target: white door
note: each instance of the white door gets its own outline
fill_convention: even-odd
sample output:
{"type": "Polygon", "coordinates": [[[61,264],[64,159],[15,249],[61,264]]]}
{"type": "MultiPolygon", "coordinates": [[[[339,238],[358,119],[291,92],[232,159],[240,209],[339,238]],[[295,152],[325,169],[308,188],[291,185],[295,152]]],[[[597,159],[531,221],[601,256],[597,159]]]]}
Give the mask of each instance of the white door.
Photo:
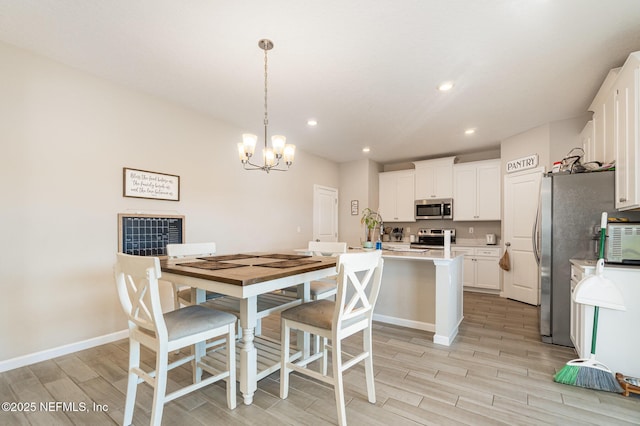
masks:
{"type": "Polygon", "coordinates": [[[503,213],[504,221],[504,233],[505,251],[508,251],[511,263],[509,272],[503,271],[504,293],[505,297],[533,305],[539,305],[539,270],[534,254],[532,241],[534,226],[538,209],[541,177],[544,169],[540,168],[505,176],[503,213]]]}
{"type": "Polygon", "coordinates": [[[318,185],[314,185],[313,238],[314,241],[326,241],[333,242],[338,241],[338,190],[334,188],[326,187],[318,185]]]}

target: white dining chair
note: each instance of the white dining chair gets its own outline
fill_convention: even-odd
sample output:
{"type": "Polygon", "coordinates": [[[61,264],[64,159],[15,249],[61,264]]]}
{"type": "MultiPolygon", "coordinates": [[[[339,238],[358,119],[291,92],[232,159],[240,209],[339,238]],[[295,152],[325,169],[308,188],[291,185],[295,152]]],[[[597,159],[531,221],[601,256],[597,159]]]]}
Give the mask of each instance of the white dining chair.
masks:
{"type": "MultiPolygon", "coordinates": [[[[216,253],[216,242],[204,242],[202,243],[193,243],[167,244],[166,249],[167,255],[169,259],[185,259],[208,256],[214,256],[216,253]]],[[[192,299],[192,289],[191,287],[172,282],[175,310],[183,306],[189,306],[193,304],[192,299]]],[[[207,301],[219,297],[224,297],[221,294],[207,291],[205,297],[207,301]]]]}
{"type": "MultiPolygon", "coordinates": [[[[310,241],[306,252],[314,256],[337,256],[347,252],[347,242],[332,242],[310,241]]],[[[311,300],[316,300],[325,299],[333,296],[337,293],[336,275],[319,280],[310,282],[310,296],[311,300]]],[[[290,287],[282,291],[286,294],[297,298],[297,287],[290,287]]]]}
{"type": "Polygon", "coordinates": [[[164,406],[167,402],[220,380],[226,380],[227,407],[233,410],[236,406],[235,316],[229,313],[213,310],[199,305],[188,306],[163,314],[158,287],[158,281],[162,276],[158,257],[136,256],[118,253],[115,268],[115,277],[119,298],[128,320],[129,334],[129,357],[128,380],[123,424],[128,425],[132,423],[138,384],[145,382],[154,388],[151,416],[151,425],[160,425],[164,406]],[[193,383],[167,394],[168,371],[189,362],[193,363],[193,383]],[[226,365],[223,369],[214,367],[204,362],[205,341],[214,338],[221,339],[220,348],[226,349],[226,365]],[[146,371],[141,367],[140,356],[141,344],[156,353],[155,371],[146,371]],[[170,353],[186,347],[193,347],[191,353],[170,363],[168,357],[170,353]],[[203,370],[210,374],[206,379],[202,379],[203,370]]]}
{"type": "Polygon", "coordinates": [[[294,371],[334,386],[339,425],[347,425],[342,372],[364,360],[368,399],[370,403],[375,403],[375,393],[373,368],[371,327],[373,311],[379,292],[383,268],[383,261],[380,250],[371,252],[343,254],[338,257],[338,275],[336,301],[323,299],[309,302],[286,310],[281,313],[281,360],[280,393],[281,398],[286,399],[288,395],[290,373],[294,371]],[[292,329],[303,331],[321,336],[322,344],[320,352],[294,362],[290,362],[290,333],[292,329]],[[348,355],[349,360],[343,360],[342,340],[358,332],[362,332],[363,351],[356,355],[348,355]],[[308,363],[322,358],[320,373],[307,367],[308,363]],[[332,355],[332,376],[327,376],[327,358],[329,347],[332,355]],[[331,340],[331,346],[327,345],[327,340],[331,340]]]}

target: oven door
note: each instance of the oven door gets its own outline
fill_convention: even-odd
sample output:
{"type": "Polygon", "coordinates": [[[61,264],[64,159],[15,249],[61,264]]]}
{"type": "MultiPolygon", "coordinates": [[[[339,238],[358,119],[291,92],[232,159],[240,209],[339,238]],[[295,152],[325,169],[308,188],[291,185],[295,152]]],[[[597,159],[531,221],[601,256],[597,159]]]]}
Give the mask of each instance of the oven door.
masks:
{"type": "Polygon", "coordinates": [[[415,219],[443,219],[443,204],[440,202],[435,202],[427,200],[417,200],[415,203],[415,219]]]}

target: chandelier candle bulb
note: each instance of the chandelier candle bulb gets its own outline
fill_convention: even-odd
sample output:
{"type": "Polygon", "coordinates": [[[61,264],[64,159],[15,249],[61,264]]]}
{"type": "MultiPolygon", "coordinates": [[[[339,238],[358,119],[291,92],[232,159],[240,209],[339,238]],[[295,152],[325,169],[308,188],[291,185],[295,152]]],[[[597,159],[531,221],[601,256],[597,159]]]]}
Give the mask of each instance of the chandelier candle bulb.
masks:
{"type": "Polygon", "coordinates": [[[272,137],[272,146],[273,150],[276,155],[276,156],[281,157],[285,146],[286,141],[286,137],[281,135],[275,135],[273,136],[272,137]]]}
{"type": "Polygon", "coordinates": [[[284,150],[284,160],[287,165],[289,165],[293,163],[295,154],[295,145],[290,144],[286,144],[284,150]]]}

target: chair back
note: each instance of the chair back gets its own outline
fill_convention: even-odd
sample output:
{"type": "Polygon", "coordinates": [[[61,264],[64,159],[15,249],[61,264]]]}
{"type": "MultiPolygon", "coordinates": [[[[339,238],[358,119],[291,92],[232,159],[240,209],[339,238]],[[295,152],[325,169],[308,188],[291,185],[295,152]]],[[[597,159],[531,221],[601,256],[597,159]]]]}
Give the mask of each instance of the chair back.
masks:
{"type": "Polygon", "coordinates": [[[147,256],[135,256],[122,253],[118,253],[115,269],[115,278],[120,302],[128,318],[130,332],[140,328],[153,332],[161,339],[167,340],[167,332],[160,301],[158,283],[161,273],[159,258],[147,256]]]}
{"type": "Polygon", "coordinates": [[[205,242],[203,243],[194,243],[172,244],[167,244],[166,249],[168,257],[173,259],[185,257],[202,256],[208,256],[215,255],[216,251],[216,242],[205,242]]]}
{"type": "Polygon", "coordinates": [[[340,330],[357,323],[359,328],[371,325],[373,312],[379,292],[381,281],[384,261],[380,249],[372,252],[343,254],[339,256],[337,264],[338,270],[338,287],[333,321],[334,329],[340,330]]]}
{"type": "Polygon", "coordinates": [[[347,242],[332,242],[310,241],[308,244],[308,251],[312,252],[313,256],[336,256],[343,253],[347,252],[347,242]]]}

